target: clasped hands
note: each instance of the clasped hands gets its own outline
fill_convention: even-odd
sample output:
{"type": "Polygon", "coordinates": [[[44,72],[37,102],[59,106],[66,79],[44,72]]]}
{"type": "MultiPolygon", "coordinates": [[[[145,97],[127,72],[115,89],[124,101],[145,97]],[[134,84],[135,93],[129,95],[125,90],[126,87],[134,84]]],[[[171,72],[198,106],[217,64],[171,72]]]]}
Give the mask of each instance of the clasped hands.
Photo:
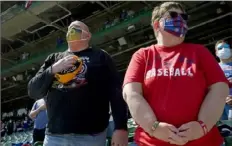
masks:
{"type": "Polygon", "coordinates": [[[204,132],[200,124],[196,121],[194,121],[184,124],[178,128],[170,124],[166,123],[160,122],[157,128],[156,129],[151,135],[156,138],[170,143],[171,144],[180,145],[184,145],[188,142],[193,140],[201,138],[204,134],[204,132]]]}

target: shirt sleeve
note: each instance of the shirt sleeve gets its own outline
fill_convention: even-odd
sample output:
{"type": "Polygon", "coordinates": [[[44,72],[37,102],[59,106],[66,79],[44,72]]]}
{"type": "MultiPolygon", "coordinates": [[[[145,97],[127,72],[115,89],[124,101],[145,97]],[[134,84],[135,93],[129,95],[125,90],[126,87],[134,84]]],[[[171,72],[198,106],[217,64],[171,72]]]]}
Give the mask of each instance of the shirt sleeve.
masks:
{"type": "Polygon", "coordinates": [[[110,55],[105,52],[105,55],[104,55],[106,59],[105,62],[107,64],[109,79],[108,85],[109,91],[110,103],[112,112],[113,120],[114,118],[115,129],[122,129],[127,130],[127,123],[128,115],[128,111],[126,103],[123,98],[122,93],[122,89],[119,74],[116,68],[116,66],[113,60],[110,56],[110,55]]]}
{"type": "Polygon", "coordinates": [[[224,73],[218,63],[215,57],[211,54],[209,50],[203,46],[201,46],[198,51],[199,51],[199,56],[201,69],[203,70],[205,78],[206,78],[206,82],[208,87],[215,83],[222,82],[224,82],[228,84],[228,81],[225,76],[224,73]]]}
{"type": "Polygon", "coordinates": [[[52,55],[48,56],[44,63],[40,68],[36,75],[29,81],[28,86],[28,94],[31,98],[38,99],[42,98],[47,95],[49,89],[53,81],[54,77],[54,75],[52,73],[52,67],[51,67],[54,62],[54,60],[55,54],[50,54],[52,55]]]}
{"type": "Polygon", "coordinates": [[[144,53],[143,49],[141,49],[139,50],[133,54],[133,55],[130,62],[125,75],[124,80],[123,86],[127,84],[127,83],[136,82],[142,83],[144,82],[144,78],[145,64],[144,53]]]}
{"type": "Polygon", "coordinates": [[[35,102],[32,107],[32,110],[30,111],[33,111],[37,109],[38,108],[37,103],[38,102],[35,102]]]}

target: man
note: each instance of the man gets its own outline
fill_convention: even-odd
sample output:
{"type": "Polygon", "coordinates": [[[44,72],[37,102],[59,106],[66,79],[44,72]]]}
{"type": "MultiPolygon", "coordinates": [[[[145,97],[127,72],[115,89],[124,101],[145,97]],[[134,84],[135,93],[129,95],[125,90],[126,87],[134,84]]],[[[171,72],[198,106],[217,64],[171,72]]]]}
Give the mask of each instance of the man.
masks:
{"type": "Polygon", "coordinates": [[[28,85],[28,89],[30,97],[35,98],[41,98],[46,95],[46,103],[48,115],[48,124],[44,144],[46,146],[62,146],[66,145],[73,146],[101,146],[105,145],[106,139],[106,133],[109,120],[109,103],[111,104],[112,112],[115,125],[115,130],[112,137],[112,145],[118,146],[122,146],[126,145],[128,140],[127,127],[127,108],[122,96],[121,86],[115,66],[110,56],[102,50],[90,47],[89,42],[91,35],[87,26],[83,23],[79,21],[73,21],[68,28],[67,39],[69,48],[64,52],[50,54],[36,75],[31,80],[28,85]]]}
{"type": "Polygon", "coordinates": [[[130,63],[125,76],[123,92],[124,98],[128,105],[132,116],[139,125],[135,133],[135,140],[139,146],[171,146],[175,145],[194,146],[220,146],[223,140],[215,124],[219,120],[223,110],[226,96],[228,95],[229,89],[227,83],[228,82],[216,60],[208,50],[204,46],[196,44],[184,43],[183,42],[188,29],[187,24],[187,15],[181,4],[174,2],[166,2],[155,8],[152,14],[152,24],[155,34],[157,40],[157,44],[138,50],[133,56],[130,63]]]}
{"type": "Polygon", "coordinates": [[[230,93],[227,97],[226,99],[226,103],[224,109],[221,119],[222,120],[228,120],[229,111],[232,107],[232,87],[232,62],[230,45],[223,40],[221,40],[217,42],[215,46],[216,54],[220,60],[220,62],[219,64],[222,69],[223,70],[226,77],[229,81],[230,85],[230,93]]]}
{"type": "Polygon", "coordinates": [[[45,133],[46,126],[48,121],[47,116],[46,105],[44,99],[39,99],[41,100],[37,100],[34,104],[29,114],[29,117],[34,120],[33,138],[33,143],[37,142],[38,141],[44,141],[45,133]]]}

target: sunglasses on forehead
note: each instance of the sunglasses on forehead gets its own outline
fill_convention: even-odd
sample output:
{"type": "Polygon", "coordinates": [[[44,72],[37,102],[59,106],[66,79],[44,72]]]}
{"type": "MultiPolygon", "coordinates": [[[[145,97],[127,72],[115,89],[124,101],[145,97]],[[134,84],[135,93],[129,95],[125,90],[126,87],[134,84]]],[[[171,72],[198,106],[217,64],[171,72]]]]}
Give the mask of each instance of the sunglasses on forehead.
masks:
{"type": "Polygon", "coordinates": [[[186,22],[189,18],[189,15],[186,13],[178,13],[174,11],[168,11],[169,14],[171,18],[176,18],[180,15],[186,22]]]}

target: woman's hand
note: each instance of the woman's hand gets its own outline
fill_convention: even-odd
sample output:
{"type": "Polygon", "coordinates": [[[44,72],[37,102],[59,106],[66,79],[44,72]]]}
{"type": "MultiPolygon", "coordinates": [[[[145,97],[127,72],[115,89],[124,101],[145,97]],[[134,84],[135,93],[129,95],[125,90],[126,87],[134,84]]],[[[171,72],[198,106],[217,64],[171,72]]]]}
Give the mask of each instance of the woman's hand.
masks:
{"type": "Polygon", "coordinates": [[[182,125],[179,129],[180,132],[177,134],[181,137],[185,138],[189,141],[195,140],[201,138],[203,135],[204,137],[204,132],[202,127],[201,127],[200,123],[196,121],[193,121],[182,125]]]}
{"type": "Polygon", "coordinates": [[[160,122],[158,126],[153,133],[152,136],[158,139],[171,143],[171,144],[182,145],[186,144],[188,142],[186,138],[183,138],[177,135],[178,131],[178,129],[174,126],[170,124],[166,123],[160,122]]]}

